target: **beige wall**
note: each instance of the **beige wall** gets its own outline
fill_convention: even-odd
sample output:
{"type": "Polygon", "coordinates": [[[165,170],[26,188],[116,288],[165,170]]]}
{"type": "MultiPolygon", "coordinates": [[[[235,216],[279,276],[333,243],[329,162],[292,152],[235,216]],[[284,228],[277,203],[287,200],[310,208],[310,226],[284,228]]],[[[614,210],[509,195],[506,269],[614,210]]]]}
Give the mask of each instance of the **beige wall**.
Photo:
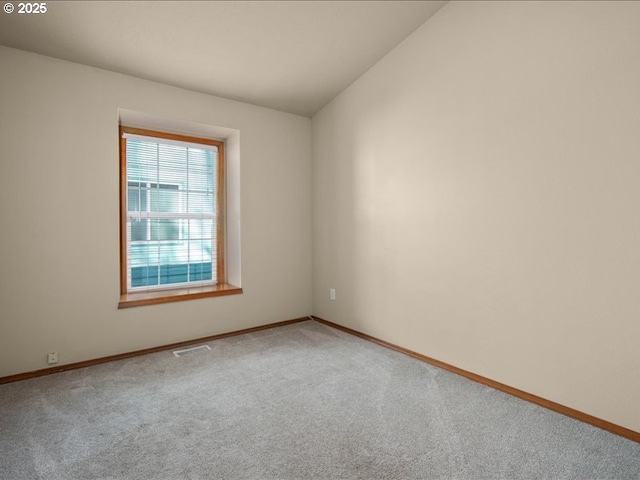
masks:
{"type": "Polygon", "coordinates": [[[640,2],[454,2],[444,8],[312,119],[314,198],[314,314],[634,430],[640,428],[640,2]],[[329,301],[328,288],[337,288],[337,301],[329,301]]]}
{"type": "Polygon", "coordinates": [[[3,223],[0,244],[0,377],[47,367],[46,352],[60,352],[60,365],[305,316],[311,313],[311,186],[310,119],[304,118],[74,64],[0,47],[0,217],[3,223]],[[119,290],[118,169],[118,108],[174,119],[240,130],[242,295],[118,310],[119,290]]]}

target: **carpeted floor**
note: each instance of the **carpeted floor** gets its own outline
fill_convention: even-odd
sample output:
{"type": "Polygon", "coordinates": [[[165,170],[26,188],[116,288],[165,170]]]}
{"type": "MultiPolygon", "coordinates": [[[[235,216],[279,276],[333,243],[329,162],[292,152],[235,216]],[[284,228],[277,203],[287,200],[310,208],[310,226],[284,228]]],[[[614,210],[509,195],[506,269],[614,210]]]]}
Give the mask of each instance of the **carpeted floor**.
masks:
{"type": "Polygon", "coordinates": [[[520,400],[323,325],[310,321],[210,342],[211,351],[178,358],[169,351],[0,386],[0,479],[224,479],[257,478],[300,479],[304,478],[473,479],[640,479],[640,445],[520,400]]]}

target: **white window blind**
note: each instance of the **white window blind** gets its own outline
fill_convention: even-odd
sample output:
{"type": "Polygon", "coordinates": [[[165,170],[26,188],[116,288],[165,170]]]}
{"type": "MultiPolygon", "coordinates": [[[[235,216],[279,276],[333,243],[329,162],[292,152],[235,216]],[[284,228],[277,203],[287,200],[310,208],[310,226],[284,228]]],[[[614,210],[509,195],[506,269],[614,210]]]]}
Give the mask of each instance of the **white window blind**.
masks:
{"type": "Polygon", "coordinates": [[[127,273],[127,290],[131,291],[218,284],[216,265],[218,261],[217,242],[217,171],[218,150],[215,146],[123,133],[126,143],[126,223],[127,273]]]}

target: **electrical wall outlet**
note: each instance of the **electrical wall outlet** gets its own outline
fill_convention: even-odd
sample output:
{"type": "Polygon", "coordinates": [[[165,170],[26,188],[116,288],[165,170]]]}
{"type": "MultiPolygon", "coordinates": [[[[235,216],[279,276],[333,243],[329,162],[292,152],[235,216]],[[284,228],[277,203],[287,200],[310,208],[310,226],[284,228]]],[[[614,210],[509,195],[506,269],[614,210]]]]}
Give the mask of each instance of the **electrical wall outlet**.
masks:
{"type": "Polygon", "coordinates": [[[47,358],[47,363],[49,364],[53,364],[58,363],[58,353],[56,352],[51,352],[53,353],[48,353],[47,358]]]}
{"type": "Polygon", "coordinates": [[[329,293],[329,299],[333,301],[336,300],[336,289],[332,288],[330,288],[329,293]]]}

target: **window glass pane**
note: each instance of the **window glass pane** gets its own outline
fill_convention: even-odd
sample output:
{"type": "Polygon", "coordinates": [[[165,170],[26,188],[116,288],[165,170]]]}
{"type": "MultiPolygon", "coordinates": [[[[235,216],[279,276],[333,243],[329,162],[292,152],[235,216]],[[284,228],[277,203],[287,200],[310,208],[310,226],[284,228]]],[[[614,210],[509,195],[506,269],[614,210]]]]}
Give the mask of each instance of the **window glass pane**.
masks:
{"type": "Polygon", "coordinates": [[[217,151],[187,146],[135,138],[127,138],[127,194],[128,228],[127,263],[129,270],[127,277],[132,288],[148,287],[196,282],[216,282],[217,240],[215,203],[217,183],[217,151]]]}
{"type": "Polygon", "coordinates": [[[217,158],[216,152],[201,150],[190,148],[189,151],[189,166],[188,179],[190,190],[198,190],[203,191],[211,190],[214,188],[213,175],[214,170],[213,166],[217,158]]]}
{"type": "Polygon", "coordinates": [[[147,239],[148,219],[134,219],[136,218],[130,220],[130,240],[133,242],[146,241],[147,239]]]}
{"type": "Polygon", "coordinates": [[[165,144],[158,144],[158,182],[162,184],[169,184],[180,185],[186,189],[187,177],[187,170],[189,167],[188,162],[187,147],[165,144]]]}
{"type": "Polygon", "coordinates": [[[160,266],[160,284],[164,284],[183,283],[189,281],[188,274],[188,264],[179,263],[177,264],[164,264],[160,266]]]}
{"type": "Polygon", "coordinates": [[[176,213],[180,212],[179,193],[179,185],[156,184],[152,184],[150,191],[151,202],[150,207],[150,211],[157,212],[167,212],[176,213]]]}
{"type": "Polygon", "coordinates": [[[215,213],[213,209],[214,204],[213,197],[213,192],[195,192],[191,191],[189,195],[188,213],[200,213],[211,214],[215,213]]]}
{"type": "Polygon", "coordinates": [[[156,264],[151,266],[139,266],[131,268],[131,287],[141,287],[145,286],[158,285],[159,281],[158,276],[158,268],[156,264]]]}
{"type": "Polygon", "coordinates": [[[127,149],[127,176],[128,180],[136,180],[157,183],[158,171],[158,145],[152,142],[128,139],[126,147],[127,149]]]}
{"type": "Polygon", "coordinates": [[[179,240],[179,220],[175,219],[154,219],[151,223],[151,229],[150,233],[152,241],[175,241],[179,240]]]}
{"type": "Polygon", "coordinates": [[[146,212],[147,208],[147,192],[145,183],[135,182],[128,182],[128,188],[127,199],[128,205],[127,210],[130,212],[138,212],[138,216],[129,220],[130,232],[130,241],[143,241],[147,239],[147,221],[145,218],[141,218],[141,212],[146,212]]]}
{"type": "Polygon", "coordinates": [[[211,240],[215,234],[214,227],[214,219],[191,219],[188,221],[189,229],[189,238],[192,240],[211,240]]]}
{"type": "Polygon", "coordinates": [[[211,262],[204,262],[200,263],[189,263],[189,273],[191,281],[204,281],[212,279],[212,266],[211,262]]]}
{"type": "Polygon", "coordinates": [[[142,184],[139,182],[128,182],[128,193],[127,197],[128,201],[128,211],[146,211],[146,184],[142,184]]]}
{"type": "Polygon", "coordinates": [[[155,243],[135,243],[130,246],[129,253],[129,262],[132,268],[134,267],[143,266],[151,264],[157,264],[160,256],[159,248],[159,244],[155,243]]]}
{"type": "Polygon", "coordinates": [[[188,242],[189,255],[190,261],[195,263],[202,262],[211,262],[212,258],[214,242],[211,240],[192,240],[188,242]]]}

